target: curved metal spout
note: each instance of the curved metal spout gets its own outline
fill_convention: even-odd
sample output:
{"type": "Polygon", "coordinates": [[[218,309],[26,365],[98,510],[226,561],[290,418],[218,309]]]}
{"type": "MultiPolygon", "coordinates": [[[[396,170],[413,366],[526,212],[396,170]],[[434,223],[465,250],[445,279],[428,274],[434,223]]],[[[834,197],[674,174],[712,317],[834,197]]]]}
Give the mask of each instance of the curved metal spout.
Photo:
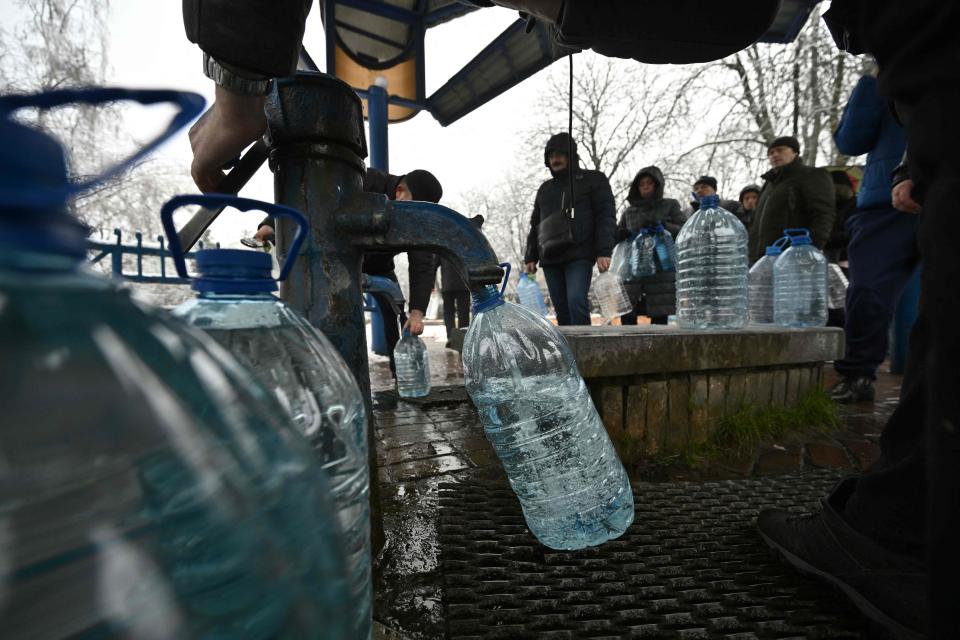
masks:
{"type": "Polygon", "coordinates": [[[460,276],[472,289],[502,282],[503,271],[499,266],[497,257],[483,233],[471,220],[451,209],[435,203],[414,201],[376,201],[366,195],[346,203],[337,213],[337,226],[353,235],[353,244],[367,251],[396,252],[414,250],[428,251],[447,259],[460,276]],[[373,224],[375,220],[382,221],[380,225],[373,224]]]}

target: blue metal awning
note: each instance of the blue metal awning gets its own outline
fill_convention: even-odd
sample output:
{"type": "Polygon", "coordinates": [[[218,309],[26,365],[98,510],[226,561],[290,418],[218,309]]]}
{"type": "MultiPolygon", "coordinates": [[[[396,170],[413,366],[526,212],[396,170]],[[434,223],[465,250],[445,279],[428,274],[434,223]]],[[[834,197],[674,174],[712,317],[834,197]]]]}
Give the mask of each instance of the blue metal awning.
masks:
{"type": "MultiPolygon", "coordinates": [[[[371,70],[386,70],[413,58],[417,67],[416,97],[391,98],[391,104],[410,106],[429,111],[441,125],[449,125],[523,81],[572,51],[557,45],[548,28],[540,22],[528,33],[520,19],[508,27],[432,95],[426,98],[423,83],[423,40],[426,29],[468,14],[476,9],[453,0],[322,0],[323,16],[327,39],[327,71],[336,73],[332,65],[338,46],[357,64],[371,70]]],[[[794,39],[820,0],[782,0],[778,15],[760,42],[785,43],[794,39]]]]}

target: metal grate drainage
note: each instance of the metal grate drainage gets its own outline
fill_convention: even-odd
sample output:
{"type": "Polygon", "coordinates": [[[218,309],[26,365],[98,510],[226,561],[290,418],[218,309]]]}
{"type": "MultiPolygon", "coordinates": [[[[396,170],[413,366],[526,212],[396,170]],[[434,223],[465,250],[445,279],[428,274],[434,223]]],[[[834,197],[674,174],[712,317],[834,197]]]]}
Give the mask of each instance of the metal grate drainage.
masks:
{"type": "Polygon", "coordinates": [[[803,512],[815,506],[817,498],[828,492],[839,476],[831,471],[710,483],[635,483],[636,521],[624,536],[601,546],[577,552],[555,552],[539,544],[526,528],[519,504],[503,478],[472,476],[460,482],[440,484],[440,541],[447,636],[453,639],[484,638],[510,639],[651,638],[713,639],[784,638],[859,638],[863,629],[859,616],[835,592],[797,574],[771,556],[756,534],[754,523],[759,510],[772,506],[803,512]]]}

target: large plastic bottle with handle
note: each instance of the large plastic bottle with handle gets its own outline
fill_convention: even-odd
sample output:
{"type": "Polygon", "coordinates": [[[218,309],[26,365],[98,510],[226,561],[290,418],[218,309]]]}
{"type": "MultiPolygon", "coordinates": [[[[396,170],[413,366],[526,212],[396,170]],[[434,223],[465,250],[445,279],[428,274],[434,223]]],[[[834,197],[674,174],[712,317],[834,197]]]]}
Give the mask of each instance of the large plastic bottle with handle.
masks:
{"type": "Polygon", "coordinates": [[[479,413],[480,419],[520,501],[528,527],[541,543],[553,549],[577,549],[598,545],[623,534],[634,519],[633,495],[628,477],[599,416],[565,339],[553,325],[526,308],[506,302],[496,287],[488,286],[474,294],[474,319],[466,334],[463,353],[466,388],[479,413]]]}
{"type": "Polygon", "coordinates": [[[299,226],[277,280],[273,280],[270,254],[257,250],[219,249],[197,251],[198,274],[190,283],[199,296],[178,306],[173,314],[207,333],[257,376],[285,409],[295,428],[306,437],[330,479],[332,496],[346,549],[345,563],[349,578],[352,604],[348,609],[355,638],[369,638],[372,627],[372,591],[369,506],[368,427],[363,396],[346,363],[327,338],[306,319],[273,294],[289,272],[309,231],[307,221],[299,212],[288,207],[232,196],[176,196],[162,207],[161,215],[177,270],[182,277],[187,277],[185,261],[173,223],[173,213],[183,206],[230,207],[241,211],[258,210],[278,218],[290,218],[299,226]]]}
{"type": "Polygon", "coordinates": [[[774,321],[777,325],[787,327],[818,327],[826,325],[828,314],[827,261],[821,251],[815,247],[807,229],[786,229],[785,233],[790,237],[791,245],[777,260],[774,266],[774,321]]]}

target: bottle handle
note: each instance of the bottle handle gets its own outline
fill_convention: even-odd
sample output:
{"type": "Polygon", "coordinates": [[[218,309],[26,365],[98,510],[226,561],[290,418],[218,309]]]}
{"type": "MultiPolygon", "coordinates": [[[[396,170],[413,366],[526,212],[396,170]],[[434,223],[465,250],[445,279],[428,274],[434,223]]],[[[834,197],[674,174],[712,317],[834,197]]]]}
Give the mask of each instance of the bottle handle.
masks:
{"type": "Polygon", "coordinates": [[[276,280],[283,281],[289,275],[309,229],[309,221],[297,210],[287,206],[226,194],[177,195],[162,206],[160,214],[163,227],[168,239],[168,246],[179,276],[183,278],[188,278],[184,254],[173,220],[173,212],[186,205],[198,205],[211,209],[217,207],[231,207],[241,211],[259,210],[274,217],[285,217],[293,219],[297,223],[298,228],[290,247],[287,257],[276,280]]]}
{"type": "Polygon", "coordinates": [[[792,237],[810,237],[810,231],[805,228],[789,228],[784,230],[784,235],[783,237],[788,239],[792,242],[792,237]]]}
{"type": "Polygon", "coordinates": [[[62,202],[117,175],[154,150],[201,113],[206,103],[205,99],[197,93],[169,90],[107,88],[86,88],[82,89],[64,89],[34,94],[14,94],[0,97],[0,117],[9,118],[15,111],[31,107],[46,109],[62,105],[79,103],[91,105],[120,101],[131,101],[146,105],[169,103],[177,105],[179,109],[165,129],[152,140],[126,158],[118,162],[93,178],[63,187],[53,187],[27,196],[26,206],[47,206],[52,203],[62,202]]]}
{"type": "Polygon", "coordinates": [[[509,280],[509,276],[511,271],[511,267],[510,263],[506,262],[504,263],[500,263],[498,266],[504,269],[505,273],[503,281],[499,294],[502,296],[506,289],[509,280]]]}

